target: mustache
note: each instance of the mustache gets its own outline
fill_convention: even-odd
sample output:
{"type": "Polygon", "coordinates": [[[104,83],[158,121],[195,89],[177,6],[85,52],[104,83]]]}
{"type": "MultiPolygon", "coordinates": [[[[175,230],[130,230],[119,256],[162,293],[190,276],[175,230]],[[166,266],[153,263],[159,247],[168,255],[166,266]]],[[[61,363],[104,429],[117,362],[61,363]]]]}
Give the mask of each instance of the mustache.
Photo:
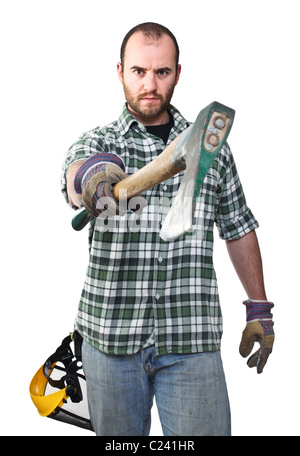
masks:
{"type": "Polygon", "coordinates": [[[143,94],[138,97],[138,100],[142,100],[143,98],[152,97],[157,98],[161,101],[163,101],[163,97],[155,92],[147,92],[143,94]]]}

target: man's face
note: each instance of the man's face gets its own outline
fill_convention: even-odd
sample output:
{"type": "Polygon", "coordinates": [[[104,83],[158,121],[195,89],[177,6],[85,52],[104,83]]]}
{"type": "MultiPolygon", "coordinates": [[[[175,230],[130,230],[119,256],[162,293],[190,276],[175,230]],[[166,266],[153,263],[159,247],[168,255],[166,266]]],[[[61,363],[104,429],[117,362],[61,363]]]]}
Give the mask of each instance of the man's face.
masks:
{"type": "Polygon", "coordinates": [[[126,47],[123,65],[118,64],[118,76],[123,85],[125,95],[129,111],[144,125],[158,125],[168,122],[168,117],[167,110],[175,88],[179,78],[181,69],[180,64],[176,69],[176,55],[174,43],[168,35],[164,35],[158,40],[146,38],[142,32],[136,32],[129,40],[126,47]]]}

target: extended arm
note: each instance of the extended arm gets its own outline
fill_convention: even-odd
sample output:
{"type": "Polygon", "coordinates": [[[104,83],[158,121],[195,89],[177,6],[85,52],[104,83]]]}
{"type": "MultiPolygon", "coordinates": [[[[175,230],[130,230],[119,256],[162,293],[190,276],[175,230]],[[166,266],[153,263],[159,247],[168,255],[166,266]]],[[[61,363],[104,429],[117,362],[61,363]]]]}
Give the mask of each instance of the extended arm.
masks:
{"type": "Polygon", "coordinates": [[[66,174],[67,188],[67,193],[69,201],[72,205],[78,207],[78,208],[82,206],[82,195],[77,193],[76,192],[74,186],[74,180],[77,173],[80,167],[84,164],[86,160],[79,160],[81,161],[77,161],[70,166],[66,174]]]}

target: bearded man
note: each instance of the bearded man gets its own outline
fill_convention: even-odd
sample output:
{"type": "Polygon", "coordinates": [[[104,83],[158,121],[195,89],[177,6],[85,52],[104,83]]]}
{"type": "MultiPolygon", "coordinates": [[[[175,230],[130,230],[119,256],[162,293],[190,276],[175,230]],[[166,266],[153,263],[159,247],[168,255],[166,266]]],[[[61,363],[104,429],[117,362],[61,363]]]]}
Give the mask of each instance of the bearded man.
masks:
{"type": "Polygon", "coordinates": [[[152,403],[155,397],[164,436],[231,435],[230,408],[220,352],[222,331],[222,318],[213,259],[213,225],[217,225],[220,237],[226,241],[229,253],[248,298],[245,302],[247,321],[241,345],[241,354],[248,356],[256,339],[261,347],[249,360],[249,365],[261,372],[271,351],[274,336],[271,309],[274,305],[267,300],[264,284],[261,257],[255,230],[258,224],[246,202],[233,157],[228,144],[224,145],[204,179],[196,205],[196,213],[200,219],[202,238],[186,234],[171,242],[164,242],[158,235],[167,204],[176,196],[183,172],[144,193],[143,211],[132,212],[130,207],[121,210],[116,203],[108,220],[106,200],[111,193],[112,184],[135,172],[151,161],[190,124],[171,103],[173,92],[180,78],[179,50],[176,38],[166,27],[153,23],[143,23],[129,31],[123,41],[120,61],[117,65],[117,74],[123,86],[126,102],[119,118],[108,126],[94,129],[82,135],[66,154],[62,179],[62,190],[69,204],[76,209],[84,205],[95,218],[90,227],[90,258],[75,325],[83,338],[82,352],[91,420],[97,435],[138,436],[149,435],[152,403]],[[139,224],[133,223],[134,217],[139,217],[139,224]]]}

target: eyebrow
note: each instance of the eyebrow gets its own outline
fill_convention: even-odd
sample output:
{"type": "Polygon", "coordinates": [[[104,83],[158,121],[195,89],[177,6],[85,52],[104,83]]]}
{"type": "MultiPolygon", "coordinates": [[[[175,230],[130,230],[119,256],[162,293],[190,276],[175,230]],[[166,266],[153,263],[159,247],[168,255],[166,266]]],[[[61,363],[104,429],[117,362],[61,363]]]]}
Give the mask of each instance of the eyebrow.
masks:
{"type": "MultiPolygon", "coordinates": [[[[172,71],[172,69],[168,67],[164,67],[160,68],[156,69],[158,70],[154,70],[157,72],[163,71],[170,72],[172,71]]],[[[135,65],[130,68],[132,70],[134,70],[145,71],[146,69],[135,65]]]]}

